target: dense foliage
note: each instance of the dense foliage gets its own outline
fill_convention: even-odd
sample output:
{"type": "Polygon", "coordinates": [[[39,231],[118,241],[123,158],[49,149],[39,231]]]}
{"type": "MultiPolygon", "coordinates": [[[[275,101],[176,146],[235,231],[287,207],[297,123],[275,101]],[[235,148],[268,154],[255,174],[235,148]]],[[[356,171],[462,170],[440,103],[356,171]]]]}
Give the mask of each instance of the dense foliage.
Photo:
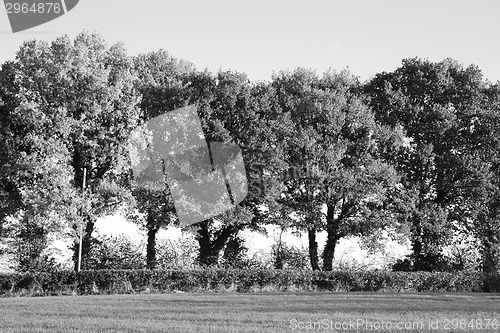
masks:
{"type": "Polygon", "coordinates": [[[13,255],[17,272],[50,272],[58,269],[47,251],[51,237],[72,237],[75,268],[82,235],[82,269],[137,269],[178,268],[182,265],[205,267],[247,267],[256,264],[245,256],[247,249],[239,234],[246,229],[264,233],[266,225],[276,225],[283,230],[308,233],[308,253],[303,253],[282,242],[273,245],[271,265],[277,268],[309,268],[307,272],[215,270],[155,272],[143,271],[86,272],[79,275],[67,272],[2,277],[17,289],[25,279],[35,279],[45,288],[44,279],[67,279],[61,285],[74,287],[79,292],[95,283],[99,290],[106,290],[123,276],[134,286],[158,284],[158,290],[183,289],[166,285],[184,282],[206,289],[228,288],[227,282],[245,290],[256,284],[290,287],[351,290],[391,289],[444,290],[486,290],[482,277],[468,275],[376,273],[373,278],[332,272],[336,246],[343,238],[359,237],[375,251],[383,233],[411,242],[412,255],[393,266],[396,271],[481,271],[489,277],[498,274],[500,255],[500,85],[486,81],[476,66],[465,67],[450,58],[437,63],[421,59],[404,59],[401,66],[391,73],[380,73],[364,83],[348,71],[329,71],[321,75],[303,68],[276,73],[269,82],[250,82],[245,74],[230,71],[214,73],[197,70],[191,63],[173,57],[163,50],[130,57],[120,43],[109,47],[100,35],[83,32],[72,41],[64,36],[50,43],[34,41],[23,43],[15,59],[1,65],[0,75],[0,255],[13,255]],[[156,116],[186,105],[196,106],[207,141],[237,144],[241,148],[248,181],[248,196],[231,211],[184,228],[194,234],[199,249],[184,256],[167,251],[156,240],[159,230],[178,223],[172,196],[167,184],[161,189],[141,187],[135,182],[127,144],[132,131],[156,116]],[[147,232],[145,251],[137,250],[127,239],[97,238],[93,228],[99,217],[120,212],[147,232]],[[445,248],[458,240],[464,240],[465,251],[478,248],[480,261],[464,256],[452,261],[445,248]],[[318,247],[317,234],[327,233],[324,248],[318,247]],[[449,288],[437,281],[438,277],[451,284],[449,288]]]}

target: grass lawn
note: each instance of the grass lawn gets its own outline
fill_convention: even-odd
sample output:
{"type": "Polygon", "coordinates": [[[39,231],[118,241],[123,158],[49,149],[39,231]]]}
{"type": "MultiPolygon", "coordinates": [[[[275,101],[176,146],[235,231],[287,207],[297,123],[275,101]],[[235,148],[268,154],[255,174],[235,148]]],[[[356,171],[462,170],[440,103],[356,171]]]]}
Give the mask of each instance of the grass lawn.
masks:
{"type": "Polygon", "coordinates": [[[488,294],[400,293],[314,293],[200,294],[164,294],[23,298],[0,298],[0,332],[172,332],[260,332],[311,332],[315,331],[338,332],[500,332],[500,296],[488,294]]]}

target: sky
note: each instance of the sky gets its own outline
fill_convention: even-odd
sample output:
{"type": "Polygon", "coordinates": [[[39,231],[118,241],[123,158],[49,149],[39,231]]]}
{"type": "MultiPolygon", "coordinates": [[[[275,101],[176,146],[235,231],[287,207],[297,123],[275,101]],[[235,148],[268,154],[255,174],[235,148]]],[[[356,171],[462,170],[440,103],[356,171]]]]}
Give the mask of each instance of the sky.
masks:
{"type": "Polygon", "coordinates": [[[155,0],[130,1],[116,0],[80,0],[79,4],[65,15],[43,25],[16,34],[12,34],[5,8],[0,8],[0,63],[14,59],[16,52],[23,41],[33,39],[52,41],[63,34],[73,37],[84,30],[99,32],[110,44],[123,42],[131,55],[162,49],[167,50],[171,55],[194,63],[198,69],[233,70],[246,73],[252,81],[270,80],[274,71],[304,67],[316,69],[320,74],[329,68],[339,70],[348,67],[352,73],[364,80],[379,72],[395,70],[400,64],[402,59],[416,56],[436,61],[451,57],[466,65],[475,64],[481,68],[485,77],[493,82],[500,80],[500,45],[498,41],[500,1],[494,0],[451,0],[428,1],[390,0],[310,1],[254,0],[250,1],[224,0],[183,1],[155,0]]]}

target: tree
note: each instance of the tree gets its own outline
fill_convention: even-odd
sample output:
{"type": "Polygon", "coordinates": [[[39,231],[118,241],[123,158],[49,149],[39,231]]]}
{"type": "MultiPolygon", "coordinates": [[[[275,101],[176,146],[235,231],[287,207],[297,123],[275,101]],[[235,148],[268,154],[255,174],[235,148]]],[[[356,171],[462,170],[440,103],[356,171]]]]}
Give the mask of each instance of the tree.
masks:
{"type": "MultiPolygon", "coordinates": [[[[125,200],[129,200],[127,152],[125,143],[137,122],[139,96],[134,87],[131,62],[122,45],[118,44],[108,48],[103,39],[98,35],[84,32],[78,35],[72,43],[68,37],[61,37],[51,43],[32,41],[24,43],[17,54],[10,76],[14,79],[10,91],[5,95],[10,112],[17,113],[21,126],[10,116],[4,118],[10,125],[11,132],[10,137],[26,139],[24,143],[15,145],[21,157],[28,158],[31,165],[48,164],[51,174],[41,178],[47,187],[40,189],[32,185],[40,184],[37,172],[31,174],[21,173],[14,169],[14,175],[24,175],[28,189],[39,191],[33,196],[33,206],[48,214],[54,211],[41,205],[40,200],[48,193],[55,194],[60,192],[63,202],[59,204],[51,198],[50,202],[57,207],[56,212],[67,206],[70,216],[62,220],[75,223],[82,219],[85,224],[85,235],[83,239],[83,258],[85,259],[89,251],[96,218],[113,211],[125,200]],[[84,200],[80,194],[84,169],[87,169],[87,187],[84,200]],[[33,145],[40,147],[40,152],[32,150],[33,145]]],[[[22,185],[18,183],[10,193],[23,192],[22,185]]],[[[79,245],[75,243],[75,262],[79,245]]],[[[17,211],[24,211],[26,207],[18,206],[17,211]]],[[[16,167],[22,165],[20,161],[16,161],[16,167]]],[[[39,223],[46,223],[42,217],[39,223]]],[[[30,212],[26,212],[30,216],[34,215],[30,212]]]]}
{"type": "MultiPolygon", "coordinates": [[[[137,74],[136,89],[142,93],[141,108],[141,125],[153,118],[187,104],[189,95],[188,91],[189,78],[194,72],[194,68],[191,64],[172,57],[164,50],[139,55],[134,58],[134,67],[137,74]]],[[[148,188],[135,185],[132,192],[136,203],[129,217],[147,230],[147,248],[146,260],[148,269],[153,269],[157,266],[156,243],[156,235],[161,228],[171,225],[176,221],[174,203],[168,185],[165,180],[163,189],[148,188]]]]}
{"type": "MultiPolygon", "coordinates": [[[[280,183],[275,176],[283,166],[284,160],[280,133],[287,127],[278,106],[274,89],[267,83],[250,84],[245,74],[231,72],[219,72],[215,77],[206,71],[197,73],[190,79],[190,101],[196,101],[207,142],[219,142],[236,144],[241,148],[248,186],[248,192],[244,200],[233,209],[213,218],[208,219],[194,225],[200,247],[199,256],[200,264],[208,266],[218,264],[221,251],[227,252],[232,241],[238,238],[238,232],[246,228],[265,233],[262,225],[273,222],[276,217],[273,212],[277,206],[276,195],[279,191],[280,183]]],[[[209,145],[213,155],[213,145],[209,145]]]]}
{"type": "Polygon", "coordinates": [[[285,179],[286,190],[283,197],[287,205],[299,214],[302,219],[302,227],[308,231],[311,265],[313,269],[319,269],[315,236],[317,231],[326,229],[327,239],[323,253],[323,270],[331,270],[336,243],[342,238],[351,235],[367,235],[390,225],[391,219],[380,212],[389,211],[387,205],[396,188],[398,178],[395,170],[382,159],[381,152],[390,143],[395,146],[398,136],[394,133],[389,133],[388,139],[382,136],[388,132],[378,127],[370,110],[365,104],[359,93],[359,84],[354,77],[345,71],[339,73],[328,72],[320,80],[314,72],[302,69],[298,69],[292,73],[280,73],[273,82],[278,92],[281,107],[288,112],[293,123],[293,130],[288,141],[287,152],[290,176],[285,179]],[[321,210],[326,207],[326,214],[321,210]]]}
{"type": "MultiPolygon", "coordinates": [[[[76,204],[81,202],[71,183],[72,170],[69,166],[68,150],[64,142],[69,136],[68,124],[63,121],[63,116],[57,108],[51,109],[27,98],[29,91],[23,88],[18,76],[24,67],[20,62],[5,63],[0,74],[0,111],[2,146],[2,166],[0,176],[0,186],[1,200],[0,225],[5,226],[0,235],[9,239],[12,244],[9,249],[17,255],[19,270],[37,270],[44,265],[40,256],[47,246],[48,233],[58,231],[66,225],[62,222],[72,218],[76,212],[76,204]]],[[[46,52],[42,48],[40,52],[46,52]]]]}
{"type": "MultiPolygon", "coordinates": [[[[139,75],[138,88],[143,94],[143,99],[141,104],[143,113],[142,118],[146,121],[181,107],[194,104],[203,127],[203,131],[207,142],[229,142],[230,138],[224,124],[220,113],[212,108],[218,108],[218,87],[222,85],[213,75],[207,72],[196,72],[190,64],[172,58],[164,51],[160,51],[142,55],[135,59],[136,67],[139,75]]],[[[164,186],[165,190],[161,189],[162,193],[157,194],[151,189],[144,192],[142,196],[136,195],[136,200],[143,201],[138,205],[146,216],[146,223],[150,241],[154,241],[154,236],[159,228],[168,225],[172,219],[170,214],[175,211],[168,184],[165,182],[164,186]],[[162,205],[166,209],[162,209],[163,215],[151,215],[151,208],[157,206],[158,200],[162,195],[166,195],[166,201],[162,205]]],[[[212,233],[213,220],[209,219],[200,223],[197,230],[200,247],[200,262],[206,265],[210,265],[217,261],[218,255],[235,231],[232,225],[223,225],[221,232],[212,233]]],[[[148,258],[153,258],[153,246],[148,246],[149,251],[148,258]]],[[[242,81],[233,80],[237,88],[242,81]]],[[[224,94],[219,94],[222,99],[224,94]]]]}
{"type": "Polygon", "coordinates": [[[278,93],[280,104],[289,119],[288,128],[283,134],[282,140],[287,144],[286,149],[289,158],[286,160],[288,168],[280,179],[284,182],[285,188],[283,199],[284,206],[290,208],[283,210],[282,215],[284,221],[290,221],[289,215],[295,212],[302,222],[294,225],[304,229],[308,232],[310,264],[313,270],[319,270],[318,247],[315,234],[322,229],[321,215],[321,203],[317,195],[317,191],[320,180],[317,174],[316,166],[319,162],[318,146],[316,145],[322,134],[315,131],[311,126],[316,121],[314,113],[318,110],[316,103],[320,98],[321,91],[318,87],[319,79],[315,72],[302,69],[298,69],[292,73],[282,73],[274,78],[273,84],[278,93]]]}
{"type": "Polygon", "coordinates": [[[442,269],[445,265],[441,251],[454,227],[465,222],[466,215],[461,213],[461,206],[467,203],[467,190],[464,186],[468,178],[468,159],[474,148],[467,143],[468,131],[485,87],[480,70],[474,66],[465,68],[455,61],[449,59],[436,63],[416,58],[403,60],[402,66],[391,73],[379,73],[366,85],[366,90],[371,96],[371,105],[379,121],[393,127],[400,125],[405,129],[409,140],[405,148],[391,159],[403,176],[402,182],[406,190],[413,197],[413,207],[407,219],[411,229],[411,238],[413,250],[412,258],[413,270],[429,270],[442,269]]]}
{"type": "Polygon", "coordinates": [[[196,105],[203,129],[204,135],[212,155],[215,153],[213,142],[237,144],[241,148],[243,161],[246,166],[246,177],[249,181],[249,191],[245,199],[230,211],[225,212],[219,216],[196,223],[192,228],[196,230],[198,242],[200,246],[199,261],[202,265],[214,265],[218,263],[220,255],[230,240],[235,238],[240,230],[247,228],[258,230],[264,217],[261,207],[267,196],[260,190],[262,165],[272,166],[277,156],[273,146],[276,139],[270,128],[275,120],[274,116],[272,91],[262,84],[251,85],[244,74],[229,72],[220,72],[215,76],[205,71],[194,73],[189,79],[189,102],[196,105]]]}

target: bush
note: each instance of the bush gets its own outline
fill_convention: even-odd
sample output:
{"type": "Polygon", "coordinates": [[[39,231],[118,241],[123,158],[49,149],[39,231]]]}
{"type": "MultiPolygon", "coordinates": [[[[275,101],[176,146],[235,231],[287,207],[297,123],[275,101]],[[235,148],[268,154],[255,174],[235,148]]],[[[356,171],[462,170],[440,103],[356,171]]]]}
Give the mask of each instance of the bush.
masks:
{"type": "Polygon", "coordinates": [[[280,242],[272,245],[272,255],[275,261],[273,266],[278,269],[306,269],[310,267],[309,256],[307,251],[296,246],[287,244],[283,242],[280,242]]]}
{"type": "Polygon", "coordinates": [[[197,267],[197,259],[198,245],[196,239],[189,235],[183,235],[177,239],[173,240],[172,239],[160,240],[157,243],[157,251],[156,255],[157,259],[157,268],[161,270],[186,268],[193,269],[197,267]]]}
{"type": "Polygon", "coordinates": [[[99,236],[94,240],[96,241],[95,245],[91,247],[91,250],[85,263],[87,269],[99,270],[108,269],[142,269],[145,265],[145,260],[142,248],[134,243],[125,235],[120,235],[118,236],[99,236]]]}
{"type": "Polygon", "coordinates": [[[230,291],[247,292],[272,291],[276,292],[285,291],[375,291],[400,292],[500,292],[500,278],[496,276],[484,276],[480,273],[468,272],[400,272],[378,271],[335,271],[327,272],[303,270],[249,269],[231,269],[209,268],[207,269],[177,270],[101,270],[76,272],[72,271],[60,271],[41,273],[20,273],[0,275],[0,294],[6,296],[12,295],[25,296],[58,295],[118,294],[144,292],[171,292],[175,291],[194,292],[226,292],[230,291]]]}

